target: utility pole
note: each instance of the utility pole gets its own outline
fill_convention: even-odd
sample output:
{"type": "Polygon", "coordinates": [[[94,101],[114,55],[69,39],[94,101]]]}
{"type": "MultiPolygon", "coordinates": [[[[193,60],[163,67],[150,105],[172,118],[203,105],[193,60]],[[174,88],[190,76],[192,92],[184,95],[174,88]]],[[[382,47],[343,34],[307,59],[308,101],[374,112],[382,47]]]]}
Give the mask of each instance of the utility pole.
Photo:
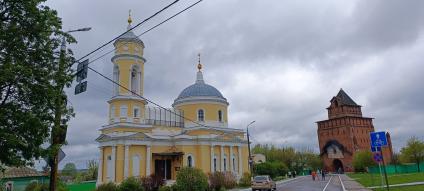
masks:
{"type": "MultiPolygon", "coordinates": [[[[51,167],[50,176],[50,181],[49,185],[50,191],[56,191],[58,168],[59,159],[58,161],[58,152],[61,146],[64,142],[66,137],[66,128],[62,128],[62,121],[63,109],[67,106],[63,104],[66,100],[66,96],[63,96],[63,90],[65,86],[65,75],[66,69],[65,71],[66,57],[66,41],[65,36],[62,36],[61,48],[60,51],[58,67],[57,72],[55,77],[56,87],[56,97],[54,102],[55,108],[54,124],[51,131],[51,147],[50,145],[51,152],[49,158],[49,166],[51,167]]],[[[88,31],[92,28],[81,28],[83,29],[72,30],[65,32],[68,33],[82,31],[88,31]]]]}
{"type": "Polygon", "coordinates": [[[250,125],[251,125],[257,121],[253,121],[249,123],[246,128],[247,129],[247,133],[248,149],[248,156],[249,154],[248,159],[249,157],[248,162],[250,169],[250,171],[253,178],[253,162],[251,154],[250,142],[249,129],[248,129],[250,125]]]}

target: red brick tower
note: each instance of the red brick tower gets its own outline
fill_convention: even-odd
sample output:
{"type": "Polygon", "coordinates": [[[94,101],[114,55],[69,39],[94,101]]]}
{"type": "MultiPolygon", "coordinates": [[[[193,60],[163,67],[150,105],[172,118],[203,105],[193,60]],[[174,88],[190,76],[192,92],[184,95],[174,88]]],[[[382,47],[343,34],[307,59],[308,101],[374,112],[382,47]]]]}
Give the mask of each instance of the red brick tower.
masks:
{"type": "MultiPolygon", "coordinates": [[[[341,89],[337,95],[331,99],[329,108],[327,108],[328,112],[328,118],[329,119],[317,122],[318,127],[317,131],[321,156],[324,163],[324,168],[328,171],[336,171],[340,170],[345,171],[353,171],[352,160],[356,151],[365,150],[370,150],[370,140],[369,136],[370,132],[374,132],[374,128],[372,118],[362,116],[361,106],[357,104],[341,89]]],[[[386,154],[385,150],[386,163],[391,162],[391,152],[386,154]]],[[[389,135],[388,137],[390,143],[391,143],[389,135]]],[[[391,151],[391,144],[390,149],[386,149],[391,151]]]]}

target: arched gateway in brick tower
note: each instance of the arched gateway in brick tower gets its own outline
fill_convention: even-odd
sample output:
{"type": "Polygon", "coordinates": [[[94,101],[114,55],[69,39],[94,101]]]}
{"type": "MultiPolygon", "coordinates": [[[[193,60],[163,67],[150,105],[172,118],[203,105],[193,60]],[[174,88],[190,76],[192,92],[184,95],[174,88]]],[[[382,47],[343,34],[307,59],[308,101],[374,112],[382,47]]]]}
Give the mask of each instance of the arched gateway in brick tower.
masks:
{"type": "MultiPolygon", "coordinates": [[[[328,171],[353,171],[352,161],[355,153],[361,150],[370,150],[370,143],[369,136],[370,132],[374,132],[373,118],[365,117],[362,116],[361,106],[357,104],[341,89],[340,89],[339,93],[331,99],[329,108],[327,108],[328,112],[328,118],[329,119],[317,122],[318,130],[317,130],[321,157],[324,163],[324,169],[328,171]]],[[[391,161],[392,151],[390,136],[387,132],[389,146],[382,150],[385,158],[385,163],[389,163],[391,161]]]]}

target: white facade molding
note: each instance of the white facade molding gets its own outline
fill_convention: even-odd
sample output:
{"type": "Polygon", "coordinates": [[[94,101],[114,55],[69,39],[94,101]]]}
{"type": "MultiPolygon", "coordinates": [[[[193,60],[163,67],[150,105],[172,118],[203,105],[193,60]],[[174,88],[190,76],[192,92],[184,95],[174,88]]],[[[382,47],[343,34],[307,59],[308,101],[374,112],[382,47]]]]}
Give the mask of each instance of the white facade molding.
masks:
{"type": "Polygon", "coordinates": [[[119,118],[114,120],[118,120],[118,122],[117,122],[102,126],[103,127],[99,130],[105,130],[113,128],[123,127],[138,128],[151,128],[154,126],[141,123],[122,122],[119,122],[120,119],[119,118]]]}
{"type": "Polygon", "coordinates": [[[160,146],[171,146],[176,145],[181,146],[185,146],[206,145],[211,145],[211,144],[215,145],[236,146],[241,148],[242,147],[247,147],[247,144],[243,143],[226,142],[212,141],[206,141],[188,140],[175,142],[169,141],[160,140],[156,141],[152,140],[126,140],[121,139],[119,140],[115,140],[100,142],[99,145],[103,147],[104,146],[111,146],[119,144],[143,145],[160,146]]]}
{"type": "Polygon", "coordinates": [[[230,167],[230,171],[233,172],[234,172],[234,169],[233,164],[234,166],[233,161],[233,146],[230,146],[230,155],[229,159],[230,157],[229,162],[230,165],[227,165],[230,167]]]}
{"type": "Polygon", "coordinates": [[[124,177],[125,179],[129,177],[129,145],[125,145],[124,156],[125,157],[124,160],[124,177]]]}
{"type": "Polygon", "coordinates": [[[125,60],[142,61],[144,64],[146,61],[147,60],[143,57],[139,55],[131,54],[124,54],[121,53],[117,54],[111,58],[111,61],[114,63],[116,63],[116,61],[125,60]]]}
{"type": "Polygon", "coordinates": [[[176,107],[193,104],[215,104],[224,106],[228,106],[229,104],[225,98],[221,98],[212,96],[192,96],[194,97],[189,97],[181,99],[175,100],[173,104],[172,103],[172,107],[176,107]]]}
{"type": "MultiPolygon", "coordinates": [[[[217,120],[210,120],[200,121],[196,120],[196,123],[189,121],[185,121],[185,125],[183,125],[187,128],[198,127],[200,123],[201,124],[210,127],[224,128],[228,128],[228,123],[224,122],[220,122],[217,120]]],[[[204,115],[206,113],[204,109],[204,115]]]]}
{"type": "Polygon", "coordinates": [[[144,99],[139,97],[139,96],[134,95],[130,95],[126,94],[128,95],[118,95],[114,96],[109,100],[106,102],[110,103],[114,101],[129,100],[134,101],[138,101],[143,103],[147,103],[148,102],[144,99]]]}
{"type": "Polygon", "coordinates": [[[100,154],[99,158],[99,162],[98,175],[96,184],[97,186],[101,184],[102,184],[103,180],[103,166],[104,160],[103,162],[104,158],[103,153],[103,148],[101,147],[99,147],[100,154]]]}
{"type": "Polygon", "coordinates": [[[220,146],[220,150],[221,158],[220,156],[221,166],[221,172],[224,172],[224,146],[222,145],[220,146]]]}
{"type": "Polygon", "coordinates": [[[210,149],[211,147],[210,154],[210,158],[211,162],[210,160],[211,165],[210,168],[211,166],[210,172],[214,172],[214,155],[215,157],[214,150],[214,145],[212,144],[210,144],[210,149]]]}
{"type": "Polygon", "coordinates": [[[242,152],[242,147],[240,146],[238,146],[238,159],[239,171],[239,175],[241,176],[243,172],[243,167],[242,152]]]}
{"type": "Polygon", "coordinates": [[[114,144],[112,147],[112,169],[111,176],[112,174],[111,181],[114,182],[115,182],[116,172],[116,147],[114,144]]]}
{"type": "Polygon", "coordinates": [[[151,160],[152,156],[151,151],[151,147],[152,146],[148,145],[146,147],[146,176],[150,176],[151,172],[150,167],[151,169],[151,160]]]}

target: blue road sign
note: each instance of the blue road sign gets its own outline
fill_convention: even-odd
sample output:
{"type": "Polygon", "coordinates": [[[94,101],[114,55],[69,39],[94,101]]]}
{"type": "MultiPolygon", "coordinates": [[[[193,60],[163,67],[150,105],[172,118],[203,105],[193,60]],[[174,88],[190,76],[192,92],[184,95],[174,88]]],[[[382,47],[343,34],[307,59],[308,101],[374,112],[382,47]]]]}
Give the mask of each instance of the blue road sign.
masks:
{"type": "Polygon", "coordinates": [[[371,132],[370,134],[371,142],[371,146],[374,147],[378,147],[387,146],[387,142],[386,133],[384,132],[371,132]]]}

